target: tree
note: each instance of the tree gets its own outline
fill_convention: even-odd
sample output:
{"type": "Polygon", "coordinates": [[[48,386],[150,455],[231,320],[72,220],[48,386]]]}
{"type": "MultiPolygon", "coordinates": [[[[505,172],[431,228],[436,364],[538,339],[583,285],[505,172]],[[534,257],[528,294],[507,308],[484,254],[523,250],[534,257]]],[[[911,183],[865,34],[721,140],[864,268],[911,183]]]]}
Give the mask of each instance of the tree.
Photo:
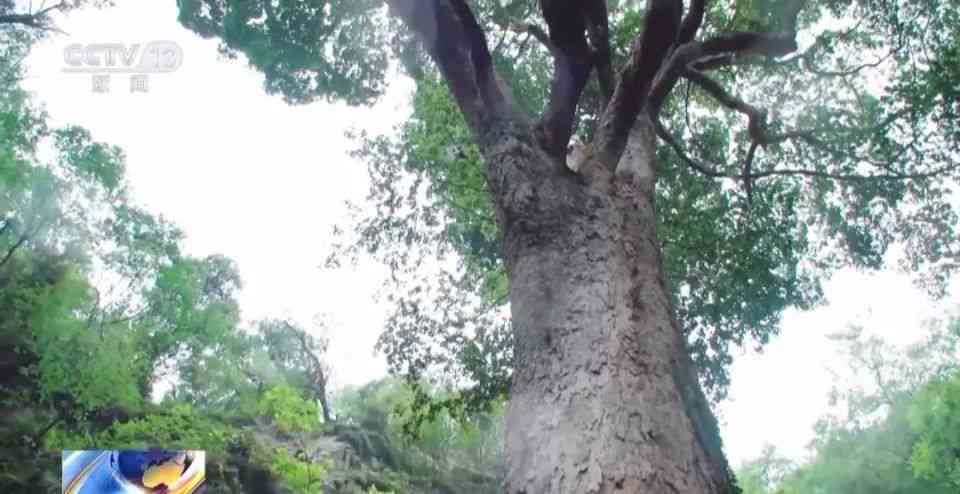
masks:
{"type": "Polygon", "coordinates": [[[64,13],[91,4],[97,7],[109,6],[113,4],[113,0],[59,0],[54,3],[41,2],[35,9],[33,3],[24,4],[15,0],[0,0],[0,25],[8,25],[21,26],[30,30],[42,32],[57,30],[52,21],[51,16],[54,12],[64,13]]]}
{"type": "Polygon", "coordinates": [[[911,458],[912,468],[916,475],[935,482],[941,486],[955,489],[960,488],[960,419],[957,411],[960,406],[960,372],[955,371],[951,377],[942,381],[934,382],[922,390],[910,410],[909,421],[912,430],[919,436],[919,440],[914,446],[911,458]]]}
{"type": "Polygon", "coordinates": [[[304,398],[296,388],[281,384],[266,391],[261,399],[260,406],[261,413],[265,416],[271,418],[281,432],[294,437],[297,450],[292,456],[286,447],[279,447],[274,450],[270,470],[297,494],[323,493],[323,484],[326,477],[326,467],[308,457],[307,434],[316,430],[319,425],[316,402],[304,398]]]}
{"type": "Polygon", "coordinates": [[[945,321],[932,321],[926,329],[930,332],[922,341],[903,347],[895,347],[874,336],[866,336],[859,327],[834,337],[846,359],[849,373],[829,395],[835,409],[817,422],[815,439],[809,445],[814,457],[802,465],[790,465],[766,450],[761,457],[742,466],[738,472],[738,479],[745,492],[787,494],[821,493],[880,494],[947,493],[955,491],[944,471],[936,469],[952,464],[948,451],[958,443],[949,424],[949,406],[942,405],[949,395],[941,385],[950,381],[957,371],[957,345],[960,340],[960,325],[955,317],[945,321]]]}
{"type": "MultiPolygon", "coordinates": [[[[362,0],[290,3],[213,0],[179,0],[180,22],[202,36],[220,38],[223,53],[245,58],[265,75],[266,90],[297,104],[328,97],[356,104],[371,103],[383,90],[391,59],[418,82],[418,98],[442,81],[461,117],[442,110],[419,114],[413,124],[448,129],[436,138],[373,150],[427,176],[440,192],[441,214],[425,217],[410,213],[413,222],[434,226],[476,255],[489,244],[486,230],[466,228],[464,213],[484,210],[462,205],[468,188],[484,190],[497,225],[492,271],[502,270],[508,282],[512,329],[508,340],[457,318],[416,330],[414,322],[459,312],[448,300],[430,315],[418,292],[397,302],[405,327],[388,353],[395,367],[416,372],[436,361],[437,348],[451,350],[468,370],[483,342],[509,345],[510,405],[507,422],[504,492],[732,492],[734,486],[700,380],[722,388],[732,345],[769,340],[785,307],[807,308],[821,300],[820,281],[840,265],[879,269],[890,244],[904,245],[905,263],[937,292],[957,265],[956,218],[946,201],[946,177],[956,177],[958,141],[955,96],[957,11],[928,2],[804,1],[719,2],[691,1],[685,13],[679,0],[650,0],[642,10],[635,2],[573,1],[362,0]],[[452,192],[446,171],[482,162],[478,180],[452,192]],[[409,162],[411,149],[446,148],[444,164],[409,162]],[[567,147],[575,133],[585,145],[568,167],[567,147]]],[[[397,196],[388,186],[380,189],[399,211],[422,196],[397,196]]],[[[440,293],[464,288],[454,279],[441,282],[440,293]]],[[[389,235],[403,218],[384,218],[389,235]]],[[[408,246],[416,237],[399,236],[408,246]]]]}
{"type": "Polygon", "coordinates": [[[793,467],[793,463],[789,459],[781,457],[777,452],[775,447],[767,445],[759,458],[747,462],[738,469],[737,474],[738,484],[744,494],[767,494],[776,486],[780,484],[793,467]]]}
{"type": "Polygon", "coordinates": [[[331,423],[333,419],[329,402],[329,381],[331,373],[330,367],[323,359],[328,349],[329,343],[325,336],[315,337],[302,328],[288,321],[278,320],[259,321],[258,331],[269,358],[291,384],[296,387],[309,390],[312,398],[318,402],[325,423],[331,423]]]}

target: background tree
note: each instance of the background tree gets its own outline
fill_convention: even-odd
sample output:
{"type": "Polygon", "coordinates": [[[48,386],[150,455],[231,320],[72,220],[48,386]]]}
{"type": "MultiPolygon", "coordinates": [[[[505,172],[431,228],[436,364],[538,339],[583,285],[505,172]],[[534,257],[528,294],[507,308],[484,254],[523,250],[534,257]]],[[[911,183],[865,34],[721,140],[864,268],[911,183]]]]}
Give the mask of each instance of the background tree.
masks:
{"type": "Polygon", "coordinates": [[[51,20],[54,13],[65,13],[89,5],[100,7],[113,5],[113,0],[59,0],[55,2],[40,2],[35,5],[31,2],[19,2],[15,0],[1,0],[0,5],[0,24],[16,26],[33,31],[37,34],[43,34],[48,31],[59,31],[51,20]]]}
{"type": "MultiPolygon", "coordinates": [[[[470,228],[466,218],[483,218],[483,201],[470,203],[466,188],[485,191],[495,219],[499,255],[478,269],[502,269],[509,283],[511,338],[489,337],[497,328],[445,317],[459,314],[448,301],[424,311],[424,299],[483,288],[495,293],[495,277],[450,277],[432,295],[414,286],[398,303],[398,315],[383,342],[396,369],[416,373],[431,365],[453,362],[468,372],[483,363],[512,362],[504,492],[585,492],[593,490],[727,492],[732,486],[714,422],[697,379],[722,391],[731,346],[768,341],[786,307],[808,308],[821,300],[820,282],[839,266],[880,268],[891,244],[904,246],[903,262],[937,295],[957,265],[956,218],[947,201],[948,178],[956,175],[958,138],[955,99],[956,9],[923,2],[690,2],[685,13],[679,0],[650,0],[643,9],[634,2],[433,0],[337,1],[296,4],[218,0],[179,0],[181,23],[205,37],[219,37],[228,56],[241,54],[266,75],[266,89],[298,104],[322,97],[367,104],[383,91],[390,57],[418,82],[418,97],[443,84],[461,117],[440,107],[416,114],[412,125],[448,127],[397,148],[379,144],[371,151],[428,177],[436,193],[439,214],[421,215],[409,203],[434,197],[395,194],[380,185],[378,198],[408,216],[386,220],[386,239],[412,244],[418,237],[397,234],[396,222],[435,229],[473,254],[489,245],[491,228],[470,228]],[[470,172],[445,172],[479,163],[479,179],[467,184],[450,183],[470,172]],[[568,168],[567,149],[574,133],[586,144],[568,168]],[[440,164],[420,161],[410,149],[439,150],[440,164]],[[394,17],[381,16],[385,4],[394,17]]],[[[479,373],[503,384],[503,370],[479,373]]],[[[487,396],[494,395],[488,382],[478,384],[487,396]]]]}
{"type": "Polygon", "coordinates": [[[895,347],[874,336],[866,336],[861,328],[855,328],[835,338],[848,366],[842,381],[830,394],[833,411],[819,420],[815,429],[816,437],[811,443],[811,459],[805,463],[789,465],[769,450],[761,457],[742,466],[737,475],[745,492],[758,494],[847,493],[907,494],[956,492],[956,484],[951,482],[951,449],[960,444],[950,421],[950,383],[955,382],[958,368],[957,352],[960,339],[960,326],[955,318],[931,322],[926,337],[920,342],[903,347],[895,347]],[[772,476],[764,474],[772,468],[777,474],[772,476]]]}
{"type": "Polygon", "coordinates": [[[330,343],[322,333],[325,329],[321,321],[319,330],[312,334],[292,322],[280,320],[259,321],[258,331],[266,352],[270,359],[287,381],[298,388],[310,390],[311,397],[318,402],[325,423],[331,423],[333,419],[332,410],[329,401],[331,390],[329,385],[332,368],[323,360],[330,343]]]}

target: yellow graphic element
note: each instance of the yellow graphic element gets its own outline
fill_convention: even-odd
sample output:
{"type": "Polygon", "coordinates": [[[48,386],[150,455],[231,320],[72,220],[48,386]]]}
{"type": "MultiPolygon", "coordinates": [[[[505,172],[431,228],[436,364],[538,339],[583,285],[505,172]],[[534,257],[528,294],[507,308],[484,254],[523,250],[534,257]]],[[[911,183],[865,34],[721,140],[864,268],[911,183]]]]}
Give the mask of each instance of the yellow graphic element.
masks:
{"type": "Polygon", "coordinates": [[[145,472],[142,479],[143,485],[149,488],[156,487],[163,484],[169,487],[174,485],[184,471],[184,465],[186,458],[186,454],[182,452],[175,457],[163,463],[149,467],[145,472]]]}
{"type": "Polygon", "coordinates": [[[190,494],[205,480],[205,452],[201,451],[191,451],[191,458],[192,462],[190,466],[176,482],[167,485],[169,494],[190,494]]]}

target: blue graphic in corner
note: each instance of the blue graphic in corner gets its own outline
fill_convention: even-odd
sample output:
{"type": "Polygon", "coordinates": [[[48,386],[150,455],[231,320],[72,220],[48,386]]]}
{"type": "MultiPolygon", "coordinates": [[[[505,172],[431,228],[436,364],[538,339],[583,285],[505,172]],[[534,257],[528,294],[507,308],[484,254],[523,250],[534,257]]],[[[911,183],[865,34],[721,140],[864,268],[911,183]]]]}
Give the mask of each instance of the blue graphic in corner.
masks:
{"type": "Polygon", "coordinates": [[[62,493],[67,494],[120,494],[124,493],[177,494],[199,494],[205,490],[205,455],[204,451],[151,449],[147,450],[72,450],[62,452],[62,493]]]}

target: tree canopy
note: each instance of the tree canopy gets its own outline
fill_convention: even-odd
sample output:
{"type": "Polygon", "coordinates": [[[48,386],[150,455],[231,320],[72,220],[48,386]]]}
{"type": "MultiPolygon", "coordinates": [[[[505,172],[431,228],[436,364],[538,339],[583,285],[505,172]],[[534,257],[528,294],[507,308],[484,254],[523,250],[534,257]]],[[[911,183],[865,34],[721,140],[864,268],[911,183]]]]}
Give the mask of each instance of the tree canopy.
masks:
{"type": "MultiPolygon", "coordinates": [[[[658,138],[657,225],[675,308],[706,387],[718,398],[724,395],[733,349],[745,346],[760,348],[778,332],[783,311],[789,308],[808,309],[823,302],[822,283],[839,268],[881,269],[896,251],[896,261],[934,296],[943,296],[947,280],[957,267],[956,213],[950,202],[960,142],[957,114],[958,9],[954,2],[850,1],[693,1],[688,4],[676,45],[648,89],[658,138]]],[[[338,256],[368,252],[387,263],[394,275],[387,291],[396,309],[380,342],[394,370],[419,375],[429,368],[448,369],[475,386],[466,399],[479,402],[505,392],[509,380],[512,345],[503,309],[507,285],[487,176],[459,82],[450,61],[458,55],[426,42],[421,48],[400,21],[466,52],[470,43],[443,30],[446,21],[486,44],[497,79],[509,92],[517,110],[532,119],[564,150],[571,135],[575,143],[593,143],[604,115],[638,70],[643,36],[657,10],[680,2],[581,2],[583,11],[544,0],[420,2],[390,1],[289,3],[180,0],[180,22],[203,36],[220,38],[223,53],[243,57],[266,76],[266,90],[298,104],[324,97],[369,104],[386,89],[385,81],[396,71],[417,81],[412,117],[389,136],[358,135],[358,156],[368,163],[371,179],[370,208],[358,214],[338,256]],[[440,257],[441,274],[422,268],[440,257]]]]}

